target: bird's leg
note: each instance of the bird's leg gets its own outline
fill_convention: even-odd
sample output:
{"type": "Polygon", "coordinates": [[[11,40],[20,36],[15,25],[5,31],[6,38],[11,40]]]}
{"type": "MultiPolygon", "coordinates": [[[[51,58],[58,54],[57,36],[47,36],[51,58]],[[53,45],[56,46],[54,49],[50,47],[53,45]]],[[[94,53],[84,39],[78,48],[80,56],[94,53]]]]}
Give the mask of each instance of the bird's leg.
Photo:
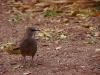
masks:
{"type": "Polygon", "coordinates": [[[33,55],[32,58],[31,66],[33,66],[33,55]]]}
{"type": "Polygon", "coordinates": [[[26,64],[26,59],[24,55],[23,57],[24,57],[23,61],[25,67],[26,64]]]}

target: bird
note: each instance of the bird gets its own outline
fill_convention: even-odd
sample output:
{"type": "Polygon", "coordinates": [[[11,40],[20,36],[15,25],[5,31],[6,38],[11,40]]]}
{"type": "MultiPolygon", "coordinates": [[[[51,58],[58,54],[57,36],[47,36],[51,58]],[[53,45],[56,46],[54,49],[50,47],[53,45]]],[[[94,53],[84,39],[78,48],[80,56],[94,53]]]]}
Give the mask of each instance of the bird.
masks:
{"type": "Polygon", "coordinates": [[[35,32],[37,31],[41,31],[39,30],[38,30],[34,27],[28,27],[25,34],[24,35],[24,36],[21,41],[19,45],[19,47],[12,49],[15,50],[20,50],[21,54],[24,58],[24,66],[26,63],[26,56],[32,56],[32,64],[31,64],[33,67],[33,58],[36,53],[37,49],[37,42],[35,38],[35,32]]]}

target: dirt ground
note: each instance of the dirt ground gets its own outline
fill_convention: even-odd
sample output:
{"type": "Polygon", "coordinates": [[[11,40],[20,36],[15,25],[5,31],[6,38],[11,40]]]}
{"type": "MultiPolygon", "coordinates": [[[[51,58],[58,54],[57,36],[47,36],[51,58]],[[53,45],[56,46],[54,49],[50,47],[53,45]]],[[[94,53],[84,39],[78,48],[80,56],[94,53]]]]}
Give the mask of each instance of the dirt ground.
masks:
{"type": "Polygon", "coordinates": [[[17,21],[8,22],[9,16],[4,12],[7,12],[9,8],[5,5],[0,5],[0,44],[6,43],[9,42],[19,43],[20,40],[23,36],[27,27],[32,26],[33,26],[41,30],[48,29],[52,29],[56,30],[57,28],[60,30],[64,30],[62,31],[67,37],[67,39],[61,40],[57,40],[56,37],[58,36],[54,35],[58,33],[51,33],[52,35],[52,37],[48,40],[43,39],[36,34],[36,36],[38,44],[38,49],[37,53],[34,58],[34,66],[32,67],[30,66],[31,58],[32,57],[27,57],[27,67],[25,68],[23,68],[23,57],[20,55],[14,55],[16,54],[11,55],[6,52],[1,50],[0,53],[2,56],[0,59],[0,75],[100,75],[100,37],[93,36],[93,38],[98,42],[90,44],[86,43],[83,42],[93,41],[93,39],[87,37],[88,34],[93,34],[96,32],[100,32],[100,17],[96,17],[80,18],[66,17],[68,16],[58,17],[49,17],[38,19],[23,21],[17,21]],[[61,22],[53,22],[54,20],[63,19],[65,18],[67,18],[69,19],[69,23],[68,24],[61,22]],[[84,25],[88,23],[90,20],[93,25],[93,28],[95,28],[94,30],[90,30],[90,29],[85,27],[84,25]],[[96,50],[98,49],[99,51],[96,50]]]}

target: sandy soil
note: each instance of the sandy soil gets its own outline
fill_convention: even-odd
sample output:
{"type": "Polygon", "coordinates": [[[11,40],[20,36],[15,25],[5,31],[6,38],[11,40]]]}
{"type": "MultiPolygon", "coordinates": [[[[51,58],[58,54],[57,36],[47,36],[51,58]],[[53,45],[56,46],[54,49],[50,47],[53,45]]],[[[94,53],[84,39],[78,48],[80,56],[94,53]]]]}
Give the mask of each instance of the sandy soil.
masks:
{"type": "Polygon", "coordinates": [[[100,49],[100,37],[98,36],[93,36],[93,37],[97,42],[92,44],[88,44],[83,42],[93,41],[93,39],[87,37],[88,34],[95,34],[95,32],[100,32],[100,17],[96,17],[80,18],[70,17],[66,16],[60,17],[50,17],[38,19],[23,21],[17,21],[8,22],[9,16],[4,12],[7,12],[9,8],[5,5],[0,5],[0,44],[6,43],[9,42],[19,43],[20,40],[23,36],[27,27],[32,26],[33,26],[41,30],[50,29],[56,30],[57,29],[62,30],[64,31],[60,31],[67,36],[67,39],[61,40],[57,40],[57,32],[53,31],[55,32],[50,31],[52,36],[49,40],[47,40],[43,39],[36,34],[36,36],[38,44],[38,49],[37,53],[34,58],[34,66],[32,67],[30,66],[31,58],[32,57],[27,57],[27,67],[25,68],[23,68],[23,58],[21,55],[17,55],[13,54],[13,55],[8,54],[4,49],[4,51],[0,50],[0,55],[2,55],[2,57],[0,59],[0,75],[100,75],[100,51],[95,51],[98,49],[100,49]],[[94,30],[90,30],[90,29],[85,27],[84,25],[86,25],[90,20],[93,25],[93,28],[95,28],[94,30]],[[62,19],[61,20],[65,19],[66,18],[69,20],[68,25],[66,23],[62,22],[57,22],[58,19],[62,19]],[[54,22],[52,21],[57,20],[54,22]],[[57,48],[58,46],[58,50],[57,48]]]}

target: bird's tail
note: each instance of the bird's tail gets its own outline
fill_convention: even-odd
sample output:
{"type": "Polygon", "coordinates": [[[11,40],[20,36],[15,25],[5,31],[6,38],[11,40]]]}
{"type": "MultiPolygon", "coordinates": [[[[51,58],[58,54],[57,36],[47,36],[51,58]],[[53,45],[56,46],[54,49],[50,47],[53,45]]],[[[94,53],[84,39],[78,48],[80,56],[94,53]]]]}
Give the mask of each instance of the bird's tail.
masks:
{"type": "Polygon", "coordinates": [[[19,47],[15,47],[17,48],[13,48],[12,50],[19,50],[19,47]]]}

